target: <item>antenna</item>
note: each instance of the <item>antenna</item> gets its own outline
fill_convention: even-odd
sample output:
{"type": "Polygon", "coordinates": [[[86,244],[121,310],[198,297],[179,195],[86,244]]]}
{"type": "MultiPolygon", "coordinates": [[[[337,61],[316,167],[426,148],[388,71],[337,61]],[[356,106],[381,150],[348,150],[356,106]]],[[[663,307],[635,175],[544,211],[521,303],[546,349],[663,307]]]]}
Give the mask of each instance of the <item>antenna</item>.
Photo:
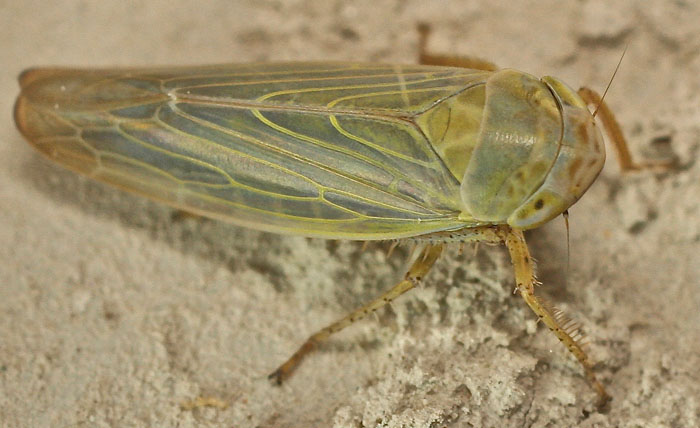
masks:
{"type": "Polygon", "coordinates": [[[562,214],[564,219],[566,228],[567,246],[567,260],[565,280],[565,287],[568,287],[568,281],[570,273],[570,242],[569,213],[566,209],[562,214]]]}
{"type": "Polygon", "coordinates": [[[592,115],[595,118],[598,111],[601,106],[606,95],[619,69],[626,52],[629,45],[629,41],[625,46],[625,47],[615,69],[608,83],[604,92],[600,99],[600,100],[592,115]]]}

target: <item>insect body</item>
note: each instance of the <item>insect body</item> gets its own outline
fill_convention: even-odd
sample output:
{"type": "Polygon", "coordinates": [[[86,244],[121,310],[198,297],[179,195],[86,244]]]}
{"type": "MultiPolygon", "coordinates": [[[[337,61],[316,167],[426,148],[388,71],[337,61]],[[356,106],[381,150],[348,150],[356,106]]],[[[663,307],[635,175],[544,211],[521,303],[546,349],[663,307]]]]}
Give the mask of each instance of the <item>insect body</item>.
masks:
{"type": "Polygon", "coordinates": [[[346,63],[275,63],[199,67],[105,70],[31,69],[20,75],[21,92],[14,110],[19,131],[41,152],[62,165],[96,179],[191,212],[266,231],[336,239],[372,240],[417,237],[427,243],[402,282],[379,298],[314,335],[271,376],[279,382],[289,375],[302,358],[325,338],[413,287],[429,270],[448,240],[505,242],[512,257],[518,291],[537,315],[577,357],[603,402],[607,397],[572,329],[563,325],[561,316],[534,296],[533,264],[522,233],[560,215],[582,195],[599,173],[605,160],[603,141],[583,98],[554,77],[541,78],[513,70],[494,71],[429,65],[407,66],[346,63]]]}
{"type": "Polygon", "coordinates": [[[373,239],[398,238],[478,225],[507,223],[522,229],[539,225],[564,211],[590,185],[604,162],[602,142],[585,107],[572,104],[572,92],[553,79],[543,81],[511,69],[495,73],[456,68],[380,66],[314,63],[118,71],[28,70],[20,77],[23,90],[16,107],[16,119],[22,133],[42,152],[58,162],[87,175],[197,213],[264,230],[330,238],[373,239]]]}

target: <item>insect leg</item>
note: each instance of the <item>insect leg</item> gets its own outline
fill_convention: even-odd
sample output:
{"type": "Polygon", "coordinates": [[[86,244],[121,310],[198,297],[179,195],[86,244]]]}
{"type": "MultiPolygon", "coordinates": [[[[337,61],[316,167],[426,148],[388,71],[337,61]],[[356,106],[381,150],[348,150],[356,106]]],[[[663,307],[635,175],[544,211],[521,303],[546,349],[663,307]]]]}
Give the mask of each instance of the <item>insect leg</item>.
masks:
{"type": "Polygon", "coordinates": [[[579,89],[578,93],[586,103],[596,106],[598,115],[609,139],[616,151],[618,162],[622,171],[633,171],[645,168],[656,168],[665,169],[670,168],[673,162],[664,160],[652,161],[634,162],[620,127],[614,115],[602,99],[599,94],[588,88],[584,87],[579,89]]]}
{"type": "Polygon", "coordinates": [[[572,328],[567,326],[567,322],[560,312],[552,309],[539,298],[534,295],[535,278],[534,273],[534,264],[530,254],[522,231],[503,227],[505,243],[509,251],[514,269],[517,290],[528,305],[543,323],[548,327],[576,358],[583,367],[587,378],[597,393],[599,398],[598,404],[601,408],[609,401],[610,397],[605,390],[604,386],[599,382],[593,371],[591,362],[578,340],[571,336],[577,333],[577,327],[572,328]]]}
{"type": "Polygon", "coordinates": [[[597,106],[598,112],[604,128],[609,139],[616,151],[618,160],[620,167],[623,171],[636,170],[640,169],[640,166],[633,162],[632,157],[627,144],[620,127],[612,112],[603,101],[599,94],[588,88],[584,87],[579,89],[578,93],[586,103],[597,106]]]}
{"type": "Polygon", "coordinates": [[[326,340],[332,335],[380,308],[416,286],[421,279],[423,279],[442,252],[443,245],[427,244],[410,267],[406,274],[404,279],[389,290],[374,300],[350,313],[350,314],[313,334],[306,341],[290,358],[271,374],[267,377],[278,385],[288,378],[304,357],[315,349],[318,345],[326,340]]]}
{"type": "Polygon", "coordinates": [[[427,65],[448,66],[475,69],[487,71],[494,71],[499,69],[496,65],[488,61],[483,60],[479,58],[464,56],[457,56],[433,54],[428,52],[427,47],[427,43],[431,30],[428,24],[424,23],[420,23],[417,28],[419,33],[419,64],[427,65]]]}

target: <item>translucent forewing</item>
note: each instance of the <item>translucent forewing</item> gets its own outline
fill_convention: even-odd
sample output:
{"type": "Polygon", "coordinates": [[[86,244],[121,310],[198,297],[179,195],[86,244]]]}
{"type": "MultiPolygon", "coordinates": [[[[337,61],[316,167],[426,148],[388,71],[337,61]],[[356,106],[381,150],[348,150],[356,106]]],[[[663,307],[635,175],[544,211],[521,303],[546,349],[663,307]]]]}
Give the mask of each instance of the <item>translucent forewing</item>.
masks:
{"type": "Polygon", "coordinates": [[[429,66],[391,66],[344,63],[294,63],[210,66],[160,69],[100,70],[39,69],[26,71],[20,78],[22,90],[14,112],[20,130],[40,151],[63,165],[94,178],[167,203],[178,208],[262,230],[330,238],[375,239],[408,237],[474,225],[460,218],[459,178],[452,175],[414,119],[420,114],[468,88],[482,84],[490,73],[472,70],[429,66]]]}

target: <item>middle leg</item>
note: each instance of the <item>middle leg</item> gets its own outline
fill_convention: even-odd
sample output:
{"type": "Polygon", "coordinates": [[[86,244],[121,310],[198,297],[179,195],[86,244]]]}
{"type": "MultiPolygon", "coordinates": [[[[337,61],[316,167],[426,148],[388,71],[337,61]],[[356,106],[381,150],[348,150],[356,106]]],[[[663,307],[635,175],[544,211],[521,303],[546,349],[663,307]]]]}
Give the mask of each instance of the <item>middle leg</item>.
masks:
{"type": "Polygon", "coordinates": [[[419,63],[425,65],[447,66],[474,69],[488,71],[495,71],[499,68],[494,64],[488,61],[479,58],[466,56],[443,55],[430,53],[427,48],[427,43],[431,30],[428,24],[422,23],[418,25],[419,39],[419,63]]]}

